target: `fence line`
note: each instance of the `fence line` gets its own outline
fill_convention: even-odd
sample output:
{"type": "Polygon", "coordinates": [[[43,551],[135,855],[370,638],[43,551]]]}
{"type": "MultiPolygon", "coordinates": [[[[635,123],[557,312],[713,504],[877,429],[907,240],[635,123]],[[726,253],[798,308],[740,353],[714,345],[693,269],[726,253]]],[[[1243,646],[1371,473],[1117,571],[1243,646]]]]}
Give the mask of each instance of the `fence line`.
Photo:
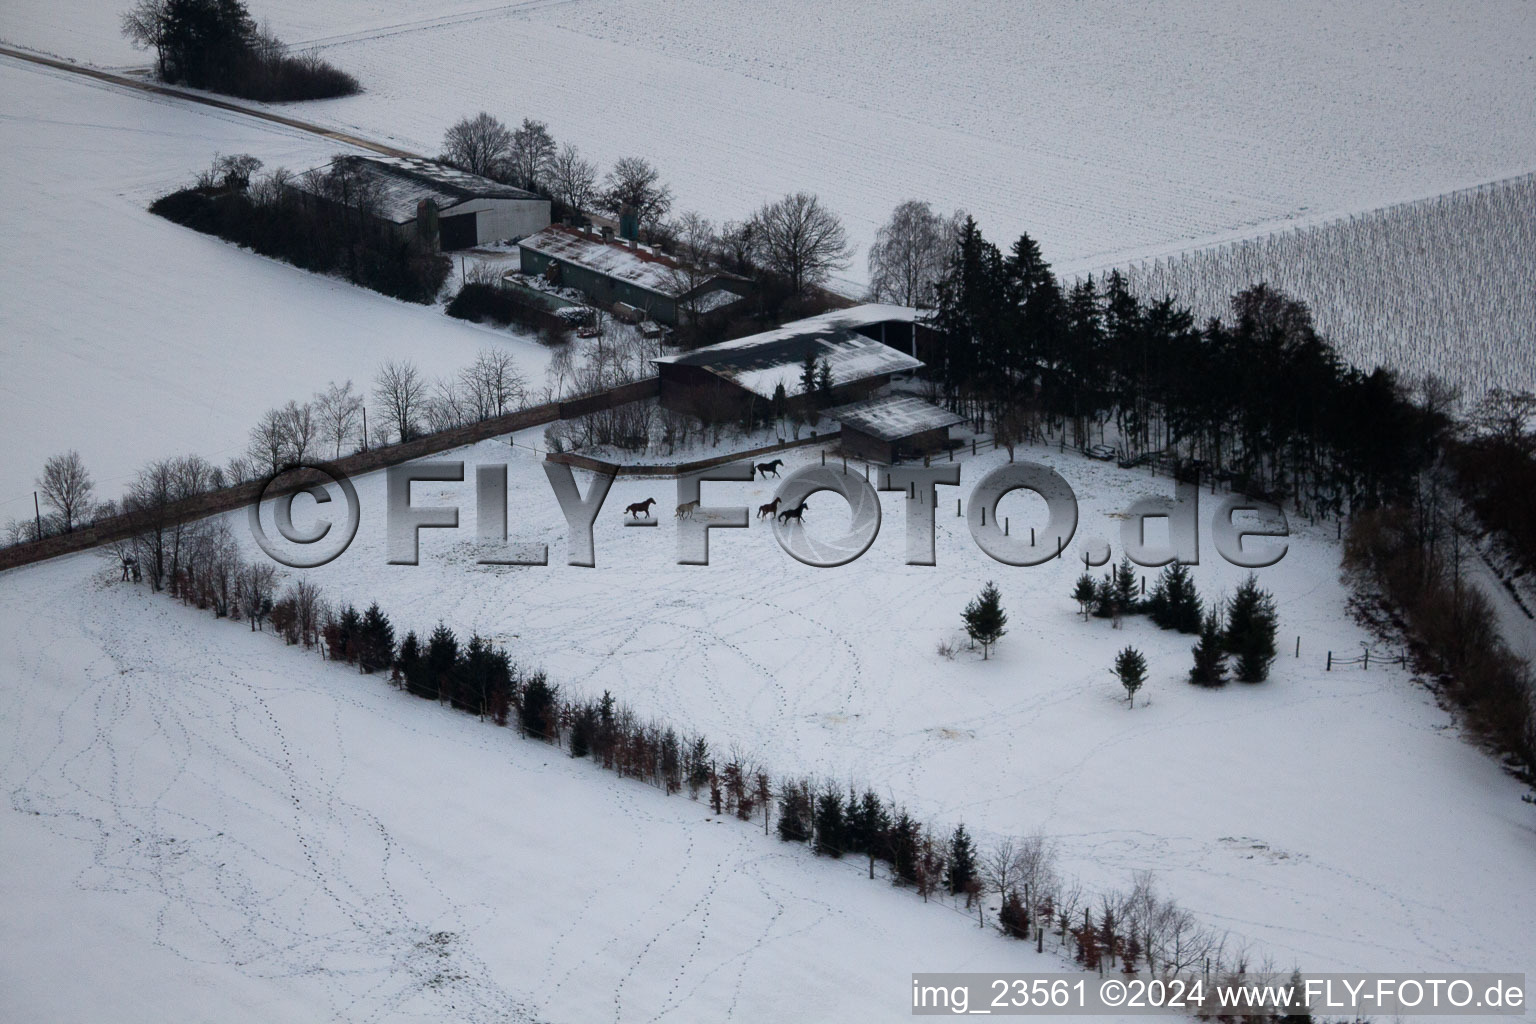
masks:
{"type": "Polygon", "coordinates": [[[1368,671],[1374,662],[1379,667],[1389,666],[1398,667],[1409,667],[1409,657],[1406,651],[1393,655],[1387,655],[1372,651],[1368,648],[1363,648],[1360,654],[1349,657],[1328,650],[1325,665],[1325,671],[1331,671],[1337,668],[1352,667],[1358,665],[1368,671]]]}

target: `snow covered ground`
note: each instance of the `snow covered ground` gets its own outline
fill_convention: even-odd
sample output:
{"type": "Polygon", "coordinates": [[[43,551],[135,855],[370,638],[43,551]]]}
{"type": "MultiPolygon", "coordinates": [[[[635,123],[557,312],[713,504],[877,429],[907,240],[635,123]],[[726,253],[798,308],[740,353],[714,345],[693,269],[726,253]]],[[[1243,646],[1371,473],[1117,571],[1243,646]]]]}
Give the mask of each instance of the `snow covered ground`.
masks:
{"type": "Polygon", "coordinates": [[[364,391],[386,359],[411,359],[429,376],[456,372],[485,347],[509,347],[529,376],[541,382],[548,353],[533,341],[444,317],[440,309],[411,305],[269,260],[153,216],[145,208],[157,196],[189,182],[218,152],[253,152],[270,166],[301,168],[323,163],[339,145],[282,126],[135,92],[0,57],[0,178],[10,199],[0,206],[0,334],[5,352],[0,378],[0,521],[31,516],[33,482],[48,455],[76,447],[95,476],[100,497],[117,497],[132,474],[148,459],[195,452],[220,464],[244,448],[249,430],[264,410],[349,378],[364,391]]]}
{"type": "MultiPolygon", "coordinates": [[[[989,234],[1005,240],[1027,228],[1063,271],[1109,265],[1318,216],[1366,209],[1528,171],[1536,165],[1536,74],[1527,46],[1536,16],[1529,4],[1505,0],[1464,8],[1424,0],[1227,4],[1216,17],[1206,3],[1175,0],[1139,5],[865,0],[834,4],[800,0],[574,0],[434,5],[430,10],[378,0],[349,0],[321,5],[273,0],[252,5],[291,44],[316,43],[325,56],[359,75],[367,91],[358,97],[297,106],[306,116],[432,153],[452,120],[483,108],[511,121],[533,116],[604,163],[631,153],[649,156],[674,185],[679,208],[739,219],[763,200],[799,187],[816,191],[844,218],[861,249],[897,203],[912,196],[972,211],[989,234]]],[[[148,63],[119,39],[114,5],[24,1],[0,11],[0,38],[107,64],[148,63]]]]}
{"type": "MultiPolygon", "coordinates": [[[[422,531],[420,566],[385,565],[381,477],[359,481],[363,526],[349,551],[313,575],[331,597],[380,602],[401,628],[429,629],[438,619],[494,638],[562,684],[595,696],[606,689],[640,709],[754,752],[777,771],[807,770],[831,779],[871,784],[926,815],[991,836],[1043,829],[1061,840],[1066,864],[1094,886],[1123,886],[1133,870],[1148,868],[1204,919],[1251,940],[1284,967],[1382,970],[1495,964],[1533,971],[1536,814],[1494,761],[1465,742],[1448,714],[1401,670],[1324,671],[1327,650],[1353,656],[1369,638],[1349,617],[1332,525],[1293,523],[1289,554],[1259,577],[1279,601],[1281,654],[1270,683],[1207,692],[1185,683],[1191,640],[1131,617],[1120,631],[1103,620],[1082,621],[1068,596],[1078,563],[1012,569],[983,556],[951,510],[1004,454],[965,458],[960,489],[940,488],[936,568],[905,566],[901,499],[884,494],[884,528],[867,555],[842,569],[808,569],[780,550],[763,526],[713,533],[709,567],[675,565],[671,481],[618,479],[596,526],[597,569],[565,566],[565,523],[534,455],[492,441],[465,451],[467,481],[476,462],[511,460],[512,539],[548,542],[550,567],[488,567],[475,563],[473,483],[416,486],[416,504],[456,503],[462,529],[422,531]],[[935,652],[940,641],[959,639],[959,611],[988,578],[999,582],[1011,632],[988,662],[964,650],[951,662],[935,652]],[[1130,643],[1147,654],[1151,679],[1132,710],[1109,669],[1116,651],[1130,643]],[[622,508],[647,497],[657,498],[664,522],[659,529],[623,528],[622,508]]],[[[1119,513],[1141,494],[1170,494],[1169,480],[1034,449],[1029,456],[1059,467],[1082,504],[1078,539],[1099,535],[1119,549],[1119,513]]],[[[1242,575],[1212,550],[1209,495],[1202,505],[1200,587],[1207,600],[1231,591],[1242,575]]],[[[755,507],[771,498],[772,482],[704,484],[704,502],[755,507]]],[[[836,497],[812,498],[809,530],[835,532],[845,515],[836,497]]],[[[1015,532],[1044,519],[1016,493],[1001,506],[1015,532]]],[[[820,457],[810,449],[788,454],[786,471],[820,457]]]]}
{"type": "Polygon", "coordinates": [[[113,579],[115,570],[92,553],[5,574],[0,583],[0,861],[1,1017],[16,1021],[497,1021],[893,1021],[909,1019],[911,971],[1063,970],[1060,960],[978,928],[972,916],[865,879],[862,863],[821,861],[737,822],[711,820],[706,805],[613,778],[531,740],[403,695],[387,685],[113,579]]]}

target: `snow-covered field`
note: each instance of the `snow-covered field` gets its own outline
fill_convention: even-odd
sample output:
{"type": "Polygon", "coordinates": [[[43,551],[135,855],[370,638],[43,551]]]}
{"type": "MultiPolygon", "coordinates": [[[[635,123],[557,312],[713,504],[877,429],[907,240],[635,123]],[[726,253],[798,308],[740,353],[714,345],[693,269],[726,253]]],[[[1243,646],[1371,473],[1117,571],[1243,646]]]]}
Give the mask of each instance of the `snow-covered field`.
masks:
{"type": "Polygon", "coordinates": [[[148,459],[195,452],[219,464],[245,448],[248,431],[265,409],[292,399],[305,400],[332,380],[351,379],[365,391],[384,360],[409,358],[429,376],[456,372],[486,346],[510,347],[532,378],[540,381],[548,353],[533,341],[446,318],[439,309],[411,305],[263,258],[148,214],[153,198],[189,181],[217,152],[252,152],[271,166],[308,167],[325,161],[338,145],[276,124],[146,95],[0,57],[0,177],[9,198],[0,207],[0,336],[5,353],[0,375],[0,521],[31,516],[33,482],[48,455],[76,447],[97,480],[99,497],[117,497],[133,472],[148,459]]]}
{"type": "MultiPolygon", "coordinates": [[[[509,121],[535,117],[603,163],[632,153],[650,157],[673,184],[679,208],[738,219],[766,199],[800,187],[817,192],[844,218],[861,249],[897,202],[914,197],[972,211],[989,234],[1006,240],[1027,228],[1063,271],[1107,265],[1309,217],[1366,209],[1528,171],[1536,164],[1536,71],[1527,46],[1536,24],[1531,4],[1504,0],[1463,7],[1426,0],[1226,4],[1218,14],[1196,0],[1171,0],[1143,5],[900,0],[532,0],[523,3],[420,5],[363,0],[316,4],[271,0],[251,5],[290,44],[310,44],[361,78],[367,91],[356,98],[297,105],[304,115],[430,154],[454,119],[484,108],[509,121]]],[[[114,4],[25,0],[0,11],[0,38],[105,64],[147,64],[119,38],[114,4]]]]}
{"type": "MultiPolygon", "coordinates": [[[[417,504],[456,503],[462,529],[422,531],[420,566],[385,565],[381,478],[359,481],[363,526],[349,551],[313,576],[332,598],[380,602],[402,629],[428,630],[439,620],[495,638],[562,684],[595,696],[606,689],[640,709],[754,752],[773,768],[868,784],[944,823],[964,822],[984,837],[1042,829],[1061,840],[1067,865],[1095,886],[1123,886],[1133,870],[1148,868],[1206,921],[1233,930],[1281,964],[1314,969],[1399,969],[1500,964],[1536,972],[1534,812],[1492,760],[1469,745],[1429,693],[1399,670],[1324,671],[1327,650],[1355,655],[1368,636],[1350,620],[1332,525],[1294,524],[1289,554],[1259,577],[1279,601],[1281,655],[1270,683],[1207,692],[1186,684],[1191,637],[1159,631],[1144,619],[1082,622],[1068,596],[1078,563],[1011,569],[982,555],[952,510],[1000,453],[965,459],[960,489],[940,488],[936,568],[905,566],[901,498],[884,494],[884,528],[867,555],[842,569],[808,569],[780,550],[765,527],[713,532],[709,567],[675,565],[671,481],[618,480],[596,526],[597,569],[565,566],[565,524],[535,456],[489,442],[465,451],[467,481],[476,462],[511,461],[512,539],[548,542],[552,566],[492,568],[475,563],[473,485],[417,485],[417,504]],[[939,642],[959,635],[959,611],[988,578],[999,582],[1011,632],[989,661],[964,651],[952,662],[935,653],[939,642]],[[1116,650],[1129,643],[1148,655],[1151,679],[1132,710],[1109,669],[1116,650]],[[658,529],[623,528],[623,507],[655,496],[665,520],[658,529]]],[[[1098,534],[1119,548],[1118,513],[1141,494],[1169,493],[1169,480],[1035,449],[1029,455],[1060,468],[1081,502],[1080,539],[1098,534]]],[[[1200,587],[1207,600],[1232,590],[1241,574],[1210,547],[1210,496],[1202,503],[1200,587]]],[[[772,482],[704,484],[705,503],[755,507],[771,497],[772,482]]],[[[834,531],[845,515],[836,497],[812,498],[809,529],[834,531]]],[[[1044,519],[1016,493],[1001,506],[1015,532],[1044,519]]],[[[820,457],[811,448],[790,457],[788,469],[820,457]]]]}
{"type": "Polygon", "coordinates": [[[908,1020],[911,971],[1063,970],[1061,961],[978,928],[972,916],[865,879],[861,863],[820,861],[738,822],[711,820],[706,805],[609,777],[546,746],[420,701],[273,640],[113,580],[113,567],[90,554],[7,573],[0,583],[0,789],[4,789],[0,884],[0,1016],[9,1021],[380,1021],[486,1022],[908,1020]]]}

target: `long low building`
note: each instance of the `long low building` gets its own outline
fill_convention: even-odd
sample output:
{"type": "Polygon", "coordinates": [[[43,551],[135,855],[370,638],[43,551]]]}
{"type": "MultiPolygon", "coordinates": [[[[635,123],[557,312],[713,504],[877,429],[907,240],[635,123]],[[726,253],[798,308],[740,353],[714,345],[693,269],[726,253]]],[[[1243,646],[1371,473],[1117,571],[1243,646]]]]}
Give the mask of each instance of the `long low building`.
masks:
{"type": "Polygon", "coordinates": [[[714,417],[747,415],[752,409],[763,410],[781,385],[790,401],[801,401],[800,377],[808,357],[825,364],[831,377],[831,393],[822,399],[838,405],[865,399],[896,375],[921,368],[922,361],[879,339],[887,336],[910,340],[917,312],[907,307],[867,304],[786,324],[774,330],[701,348],[690,352],[654,359],[660,379],[660,402],[666,408],[714,417]]]}
{"type": "Polygon", "coordinates": [[[435,161],[403,157],[347,155],[295,178],[294,188],[321,200],[360,208],[398,233],[411,235],[434,249],[455,250],[501,241],[514,241],[541,230],[550,224],[550,201],[539,196],[435,161]]]}
{"type": "Polygon", "coordinates": [[[578,290],[594,304],[610,310],[618,303],[642,316],[674,327],[686,317],[720,313],[748,296],[752,283],[736,275],[699,271],[637,241],[613,237],[611,233],[556,224],[519,241],[520,265],[523,274],[541,276],[556,284],[578,290]]]}

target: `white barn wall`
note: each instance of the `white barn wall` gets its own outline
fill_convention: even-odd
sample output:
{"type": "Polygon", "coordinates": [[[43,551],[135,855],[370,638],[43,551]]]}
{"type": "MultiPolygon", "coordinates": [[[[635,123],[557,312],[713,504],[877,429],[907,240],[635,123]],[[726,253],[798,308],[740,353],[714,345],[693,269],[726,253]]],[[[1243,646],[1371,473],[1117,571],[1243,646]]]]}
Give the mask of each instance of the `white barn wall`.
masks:
{"type": "Polygon", "coordinates": [[[508,239],[515,240],[537,232],[550,224],[551,213],[549,200],[530,200],[485,198],[470,200],[444,211],[440,216],[447,217],[471,213],[476,214],[476,243],[486,243],[508,239]]]}

